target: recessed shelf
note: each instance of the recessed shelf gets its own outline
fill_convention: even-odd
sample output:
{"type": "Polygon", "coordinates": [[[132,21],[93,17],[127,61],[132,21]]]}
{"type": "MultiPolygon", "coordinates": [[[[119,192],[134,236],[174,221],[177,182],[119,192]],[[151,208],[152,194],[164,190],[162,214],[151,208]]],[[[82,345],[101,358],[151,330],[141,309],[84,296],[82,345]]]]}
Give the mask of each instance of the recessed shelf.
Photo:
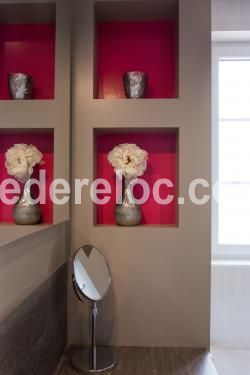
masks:
{"type": "Polygon", "coordinates": [[[95,224],[94,227],[97,228],[105,228],[109,229],[116,228],[123,228],[127,229],[136,228],[146,229],[150,228],[155,229],[167,229],[178,228],[178,225],[176,224],[140,224],[136,226],[132,227],[119,226],[116,224],[95,224]]]}
{"type": "Polygon", "coordinates": [[[178,1],[153,2],[149,1],[121,2],[104,2],[97,2],[95,9],[96,17],[96,57],[97,55],[96,67],[95,90],[94,97],[100,99],[120,99],[125,98],[122,79],[124,72],[134,70],[138,70],[146,72],[149,78],[148,90],[145,98],[157,99],[165,99],[178,98],[178,1]],[[122,13],[120,6],[126,8],[122,13]]]}
{"type": "Polygon", "coordinates": [[[3,205],[0,198],[0,245],[46,229],[59,223],[67,221],[69,216],[69,204],[61,205],[54,205],[49,198],[49,186],[53,179],[62,178],[68,180],[69,150],[69,102],[70,44],[70,22],[69,5],[67,0],[20,0],[15,1],[2,1],[0,5],[0,110],[1,114],[0,129],[0,184],[6,176],[4,152],[15,143],[33,143],[43,152],[45,164],[36,168],[32,177],[37,177],[39,170],[44,169],[46,173],[45,189],[46,193],[46,204],[41,204],[42,214],[42,220],[41,224],[30,226],[22,226],[13,224],[13,207],[3,205]],[[11,100],[8,88],[8,74],[13,72],[23,72],[33,76],[35,87],[33,100],[11,100]]]}
{"type": "MultiPolygon", "coordinates": [[[[116,190],[114,170],[107,160],[108,153],[116,146],[122,143],[134,143],[146,150],[149,154],[148,166],[146,172],[141,178],[145,180],[148,184],[150,189],[150,196],[147,202],[141,206],[143,217],[142,226],[149,225],[163,227],[161,226],[178,227],[178,208],[177,204],[178,192],[178,128],[155,128],[141,129],[137,128],[133,129],[128,128],[104,129],[94,129],[95,175],[96,178],[104,178],[111,184],[111,198],[108,204],[102,205],[94,205],[94,209],[95,225],[111,226],[115,224],[114,213],[116,198],[116,190]],[[160,196],[165,199],[170,193],[175,196],[174,200],[168,205],[161,205],[156,202],[152,193],[154,183],[161,178],[172,180],[174,187],[169,189],[165,186],[160,187],[160,196]]],[[[135,188],[135,197],[139,198],[143,195],[139,186],[135,188]]]]}
{"type": "Polygon", "coordinates": [[[46,4],[41,3],[39,4],[1,4],[0,9],[0,100],[6,100],[10,99],[8,85],[8,73],[25,73],[31,75],[34,81],[34,90],[33,99],[53,99],[55,90],[55,63],[56,5],[50,3],[46,4]]]}
{"type": "MultiPolygon", "coordinates": [[[[41,170],[45,171],[45,185],[44,185],[46,197],[46,202],[41,204],[42,216],[41,224],[53,224],[53,203],[49,196],[49,187],[54,177],[54,133],[52,129],[0,129],[0,183],[4,180],[11,177],[7,173],[5,166],[5,154],[7,150],[15,144],[19,143],[34,144],[43,154],[43,158],[44,164],[40,166],[35,166],[34,171],[33,178],[38,178],[41,170]]],[[[4,204],[1,199],[0,204],[0,223],[13,223],[13,206],[4,204]]],[[[37,194],[36,186],[33,193],[37,194]]]]}

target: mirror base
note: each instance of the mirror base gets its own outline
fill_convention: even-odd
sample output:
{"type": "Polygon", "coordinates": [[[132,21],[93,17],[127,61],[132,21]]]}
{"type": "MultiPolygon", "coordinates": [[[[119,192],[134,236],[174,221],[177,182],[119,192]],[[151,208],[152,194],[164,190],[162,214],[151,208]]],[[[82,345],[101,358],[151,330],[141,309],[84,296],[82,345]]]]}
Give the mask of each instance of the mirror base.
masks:
{"type": "Polygon", "coordinates": [[[82,348],[77,350],[72,354],[70,362],[73,369],[75,371],[82,374],[93,373],[98,373],[112,370],[115,366],[117,362],[116,361],[115,355],[113,351],[110,347],[101,346],[96,348],[96,367],[97,368],[93,369],[91,348],[82,348]]]}

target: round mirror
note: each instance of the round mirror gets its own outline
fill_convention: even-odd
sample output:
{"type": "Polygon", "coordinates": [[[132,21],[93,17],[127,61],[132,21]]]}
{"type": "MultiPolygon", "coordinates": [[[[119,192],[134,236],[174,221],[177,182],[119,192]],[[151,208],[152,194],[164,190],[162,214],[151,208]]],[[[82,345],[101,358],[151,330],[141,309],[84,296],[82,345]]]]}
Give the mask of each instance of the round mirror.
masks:
{"type": "Polygon", "coordinates": [[[91,245],[87,245],[82,247],[78,249],[74,257],[73,264],[73,280],[77,293],[81,300],[82,295],[88,300],[97,302],[103,299],[107,293],[110,287],[111,283],[111,276],[109,268],[105,258],[100,251],[91,245]]]}

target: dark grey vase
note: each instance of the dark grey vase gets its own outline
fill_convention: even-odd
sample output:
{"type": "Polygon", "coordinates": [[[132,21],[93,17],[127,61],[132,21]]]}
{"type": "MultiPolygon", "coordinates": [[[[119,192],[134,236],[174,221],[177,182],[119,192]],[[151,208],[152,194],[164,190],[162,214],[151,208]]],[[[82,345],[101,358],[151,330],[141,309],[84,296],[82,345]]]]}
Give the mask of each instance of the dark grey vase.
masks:
{"type": "Polygon", "coordinates": [[[129,180],[125,179],[125,183],[122,203],[115,206],[115,215],[116,223],[121,226],[131,227],[140,224],[142,217],[140,205],[137,205],[134,201],[133,197],[131,193],[131,188],[130,186],[131,180],[129,180]]]}
{"type": "Polygon", "coordinates": [[[148,76],[146,73],[138,71],[133,71],[129,72],[126,72],[123,76],[123,80],[125,93],[127,97],[127,98],[134,99],[144,98],[145,96],[148,84],[148,76]]]}
{"type": "Polygon", "coordinates": [[[33,78],[29,75],[21,73],[12,73],[8,75],[9,85],[9,91],[11,99],[16,100],[23,100],[32,99],[33,91],[33,78]]]}
{"type": "Polygon", "coordinates": [[[41,218],[41,209],[39,203],[34,203],[33,200],[33,195],[31,191],[29,183],[25,183],[23,191],[17,203],[15,204],[13,212],[14,220],[16,224],[21,225],[32,225],[37,224],[40,222],[41,218]]]}

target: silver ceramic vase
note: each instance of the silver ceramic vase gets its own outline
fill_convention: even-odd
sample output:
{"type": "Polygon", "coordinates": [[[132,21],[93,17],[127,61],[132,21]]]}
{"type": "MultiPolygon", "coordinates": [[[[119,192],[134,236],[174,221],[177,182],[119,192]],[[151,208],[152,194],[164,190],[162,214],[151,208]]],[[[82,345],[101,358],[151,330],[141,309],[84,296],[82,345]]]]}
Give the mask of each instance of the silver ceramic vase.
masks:
{"type": "Polygon", "coordinates": [[[133,195],[131,191],[131,184],[132,180],[130,179],[125,179],[123,198],[122,204],[117,204],[115,207],[115,215],[116,223],[121,226],[131,227],[140,224],[142,216],[141,211],[140,205],[137,205],[134,201],[133,195]]]}
{"type": "Polygon", "coordinates": [[[37,224],[40,222],[41,218],[41,211],[39,203],[34,203],[33,198],[34,198],[31,189],[29,181],[27,181],[24,186],[23,191],[17,203],[15,204],[13,212],[14,220],[16,224],[21,225],[32,225],[37,224]]]}
{"type": "Polygon", "coordinates": [[[12,73],[8,75],[9,85],[9,91],[11,99],[16,100],[23,100],[32,99],[33,91],[33,78],[29,75],[21,73],[12,73]]]}
{"type": "Polygon", "coordinates": [[[146,73],[138,71],[133,71],[129,72],[126,72],[123,76],[123,81],[125,93],[127,97],[127,98],[134,99],[144,98],[145,96],[148,84],[148,76],[146,73]]]}

